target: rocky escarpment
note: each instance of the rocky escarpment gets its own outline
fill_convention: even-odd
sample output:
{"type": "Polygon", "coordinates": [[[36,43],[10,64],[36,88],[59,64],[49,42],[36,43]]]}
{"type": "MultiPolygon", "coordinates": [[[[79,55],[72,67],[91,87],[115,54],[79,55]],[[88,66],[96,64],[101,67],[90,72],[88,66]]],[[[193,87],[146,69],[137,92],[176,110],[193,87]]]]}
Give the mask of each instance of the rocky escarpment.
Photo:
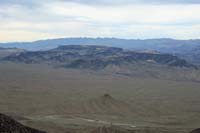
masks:
{"type": "Polygon", "coordinates": [[[192,68],[197,69],[196,65],[191,64],[184,60],[172,55],[168,54],[153,53],[141,52],[127,51],[120,48],[111,47],[99,46],[76,45],[64,45],[66,46],[61,46],[55,49],[50,50],[46,51],[25,52],[18,55],[12,55],[5,58],[4,59],[4,60],[11,61],[27,63],[44,63],[52,65],[58,67],[72,68],[79,69],[93,69],[97,70],[106,68],[106,67],[111,65],[120,66],[124,66],[129,65],[129,66],[139,63],[137,62],[142,62],[154,64],[178,67],[192,68]]]}

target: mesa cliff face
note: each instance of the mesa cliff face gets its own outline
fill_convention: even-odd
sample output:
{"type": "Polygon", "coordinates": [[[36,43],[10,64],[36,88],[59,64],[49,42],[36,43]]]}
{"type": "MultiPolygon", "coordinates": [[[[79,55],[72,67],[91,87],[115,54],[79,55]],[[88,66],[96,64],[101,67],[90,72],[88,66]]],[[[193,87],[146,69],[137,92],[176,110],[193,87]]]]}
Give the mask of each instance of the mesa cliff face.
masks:
{"type": "Polygon", "coordinates": [[[173,55],[167,54],[141,52],[127,51],[120,48],[111,47],[99,46],[76,45],[68,45],[64,46],[61,46],[57,48],[50,50],[46,51],[24,52],[18,55],[12,55],[4,58],[3,60],[9,61],[20,62],[31,64],[36,63],[43,63],[58,67],[61,67],[77,69],[89,69],[100,70],[105,68],[111,65],[118,66],[134,65],[141,62],[145,63],[149,63],[159,65],[178,67],[192,68],[196,69],[198,68],[194,65],[189,63],[188,62],[173,55]]]}

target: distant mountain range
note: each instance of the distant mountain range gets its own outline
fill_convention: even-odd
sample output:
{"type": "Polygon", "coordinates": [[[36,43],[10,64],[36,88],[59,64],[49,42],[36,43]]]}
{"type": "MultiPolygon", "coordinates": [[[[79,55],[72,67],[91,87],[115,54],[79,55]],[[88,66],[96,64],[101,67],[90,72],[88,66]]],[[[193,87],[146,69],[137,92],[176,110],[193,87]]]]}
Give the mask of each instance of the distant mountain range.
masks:
{"type": "Polygon", "coordinates": [[[189,68],[198,69],[197,66],[193,65],[194,64],[189,63],[183,59],[181,59],[176,56],[168,54],[163,54],[152,52],[137,52],[130,50],[125,50],[121,48],[103,46],[87,45],[66,45],[64,46],[60,46],[57,48],[49,50],[43,51],[29,51],[23,52],[19,54],[13,54],[2,59],[6,61],[20,62],[30,64],[43,64],[43,63],[51,65],[55,67],[61,67],[77,69],[81,69],[100,70],[105,69],[111,67],[125,68],[128,66],[132,66],[136,64],[151,64],[168,66],[177,67],[182,67],[189,68]]]}
{"type": "Polygon", "coordinates": [[[42,40],[31,42],[22,42],[4,43],[0,43],[0,47],[7,48],[16,48],[28,50],[32,51],[45,50],[49,50],[57,47],[61,45],[97,45],[106,46],[117,47],[126,49],[130,50],[143,51],[159,51],[157,52],[172,54],[184,59],[194,64],[200,64],[200,41],[199,39],[193,40],[186,40],[164,39],[148,39],[144,40],[134,39],[128,39],[108,38],[59,38],[61,39],[56,39],[42,40]]]}

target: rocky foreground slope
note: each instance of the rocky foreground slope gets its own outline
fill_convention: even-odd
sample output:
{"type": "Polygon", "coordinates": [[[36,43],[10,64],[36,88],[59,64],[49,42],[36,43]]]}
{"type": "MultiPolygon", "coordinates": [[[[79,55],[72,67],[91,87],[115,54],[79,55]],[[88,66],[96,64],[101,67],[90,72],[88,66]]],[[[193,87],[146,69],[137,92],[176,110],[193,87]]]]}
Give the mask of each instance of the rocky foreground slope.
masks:
{"type": "Polygon", "coordinates": [[[200,133],[200,128],[196,129],[190,132],[191,133],[200,133]]]}
{"type": "Polygon", "coordinates": [[[47,133],[42,131],[41,131],[28,127],[25,126],[21,124],[9,117],[3,114],[0,114],[0,133],[47,133]]]}
{"type": "MultiPolygon", "coordinates": [[[[111,124],[111,126],[93,127],[89,127],[81,129],[73,130],[75,129],[71,130],[70,129],[65,133],[172,133],[171,131],[163,130],[157,130],[155,129],[151,130],[147,129],[143,130],[139,129],[128,129],[120,127],[112,126],[111,124]]],[[[37,130],[23,125],[11,118],[10,117],[0,113],[0,133],[48,133],[46,132],[37,130]]],[[[200,130],[198,129],[196,129],[189,133],[200,133],[200,130]]],[[[178,133],[180,133],[179,131],[178,133]]]]}

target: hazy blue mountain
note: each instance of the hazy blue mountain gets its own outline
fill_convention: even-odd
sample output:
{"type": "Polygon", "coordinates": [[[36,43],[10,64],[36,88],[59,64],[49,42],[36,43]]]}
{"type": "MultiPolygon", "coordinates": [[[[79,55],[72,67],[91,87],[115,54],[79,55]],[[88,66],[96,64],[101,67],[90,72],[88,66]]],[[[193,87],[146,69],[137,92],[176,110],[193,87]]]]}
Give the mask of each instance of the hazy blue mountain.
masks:
{"type": "Polygon", "coordinates": [[[155,51],[160,51],[158,52],[173,54],[185,59],[193,63],[198,64],[200,63],[200,40],[196,39],[197,40],[179,40],[163,38],[164,39],[148,39],[144,40],[134,39],[128,39],[108,38],[61,38],[59,39],[54,39],[42,40],[31,42],[22,42],[4,43],[0,43],[0,47],[8,48],[12,48],[14,47],[22,49],[37,51],[38,50],[47,50],[55,48],[61,45],[96,45],[107,46],[118,47],[126,49],[137,50],[142,51],[146,50],[155,51]]]}

